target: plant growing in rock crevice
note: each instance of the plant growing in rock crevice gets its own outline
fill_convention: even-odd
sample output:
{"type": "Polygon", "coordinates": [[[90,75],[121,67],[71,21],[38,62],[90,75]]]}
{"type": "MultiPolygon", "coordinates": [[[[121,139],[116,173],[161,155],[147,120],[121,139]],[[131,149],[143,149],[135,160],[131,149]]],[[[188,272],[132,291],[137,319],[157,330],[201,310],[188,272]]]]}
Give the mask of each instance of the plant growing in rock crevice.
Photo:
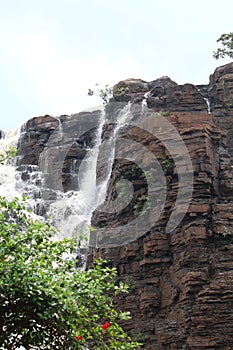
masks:
{"type": "Polygon", "coordinates": [[[125,87],[114,87],[113,90],[113,96],[116,97],[127,97],[129,94],[129,89],[126,85],[125,87]]]}
{"type": "Polygon", "coordinates": [[[136,204],[133,205],[133,212],[134,216],[138,216],[140,214],[144,214],[150,209],[151,205],[148,196],[149,195],[143,194],[139,196],[138,197],[136,200],[136,204]]]}
{"type": "Polygon", "coordinates": [[[216,233],[216,236],[218,240],[221,244],[232,244],[233,242],[233,235],[229,232],[226,231],[222,233],[217,232],[219,233],[216,233]]]}
{"type": "Polygon", "coordinates": [[[167,158],[163,158],[161,163],[162,167],[163,170],[165,175],[167,175],[174,167],[174,162],[171,160],[167,158]]]}
{"type": "Polygon", "coordinates": [[[96,88],[94,89],[88,89],[88,96],[92,96],[94,95],[101,98],[103,102],[104,105],[108,103],[113,96],[113,88],[111,87],[107,84],[103,87],[99,87],[98,83],[97,85],[96,83],[96,88]]]}

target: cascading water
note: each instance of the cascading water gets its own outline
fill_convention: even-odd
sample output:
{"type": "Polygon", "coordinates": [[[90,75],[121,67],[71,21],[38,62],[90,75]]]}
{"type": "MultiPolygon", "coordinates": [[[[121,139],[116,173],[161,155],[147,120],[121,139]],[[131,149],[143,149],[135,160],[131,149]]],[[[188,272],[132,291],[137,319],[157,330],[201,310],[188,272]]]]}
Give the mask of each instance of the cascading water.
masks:
{"type": "MultiPolygon", "coordinates": [[[[89,148],[85,157],[82,161],[79,170],[79,189],[60,194],[60,198],[50,205],[49,212],[55,219],[57,225],[60,229],[62,235],[69,236],[76,236],[81,232],[87,234],[87,242],[89,242],[89,237],[92,214],[97,207],[104,203],[107,190],[107,185],[111,175],[115,152],[115,143],[118,132],[123,126],[125,126],[130,116],[130,111],[131,105],[130,101],[125,107],[120,110],[117,116],[116,124],[111,137],[103,143],[102,140],[102,136],[104,125],[110,121],[106,121],[106,116],[104,112],[102,112],[98,128],[96,134],[95,144],[93,148],[89,148]],[[97,166],[100,158],[104,158],[107,166],[103,177],[102,177],[100,181],[97,180],[97,166]]],[[[85,247],[87,244],[83,241],[81,246],[85,247]]]]}
{"type": "MultiPolygon", "coordinates": [[[[15,176],[16,174],[16,170],[15,165],[16,159],[12,158],[14,159],[7,160],[1,165],[0,178],[0,192],[1,196],[12,197],[20,197],[20,193],[16,189],[16,180],[15,176]]],[[[11,148],[13,147],[13,148],[17,147],[17,143],[20,135],[20,128],[16,128],[18,129],[4,133],[3,134],[1,139],[0,140],[0,154],[3,154],[2,155],[11,148]]]]}
{"type": "MultiPolygon", "coordinates": [[[[77,237],[82,232],[81,239],[84,234],[89,235],[89,228],[90,228],[92,212],[97,207],[96,174],[96,168],[100,144],[101,146],[101,138],[103,126],[105,122],[105,116],[102,111],[99,125],[95,137],[95,144],[93,148],[86,147],[87,153],[81,164],[79,171],[78,182],[79,188],[73,188],[72,190],[65,193],[60,191],[56,191],[56,200],[49,205],[47,212],[54,220],[56,225],[60,230],[60,236],[73,237],[77,237]]],[[[76,160],[75,159],[73,165],[74,173],[76,168],[75,164],[76,160]]],[[[86,246],[85,240],[81,242],[82,246],[86,246]]],[[[45,160],[45,162],[48,166],[49,162],[45,160]]],[[[86,238],[88,242],[89,237],[86,238]]],[[[72,174],[75,176],[78,174],[72,174]]],[[[84,146],[85,148],[85,141],[84,146]]]]}
{"type": "MultiPolygon", "coordinates": [[[[87,241],[89,241],[89,231],[93,211],[105,201],[107,189],[107,185],[110,178],[115,154],[115,144],[118,132],[122,127],[126,125],[131,116],[130,111],[131,107],[130,102],[117,112],[116,120],[112,124],[113,128],[111,136],[103,143],[102,136],[104,126],[112,123],[107,118],[104,111],[101,111],[92,146],[87,146],[86,140],[82,141],[86,152],[85,156],[82,160],[78,167],[78,175],[76,163],[79,161],[74,158],[70,171],[75,185],[66,192],[60,188],[49,188],[49,182],[46,183],[46,179],[49,175],[50,169],[51,154],[56,151],[57,155],[63,152],[66,145],[66,136],[61,118],[57,118],[58,124],[55,134],[56,143],[54,148],[50,147],[45,147],[40,157],[38,165],[19,165],[17,172],[14,165],[10,165],[10,171],[6,168],[7,176],[5,175],[1,166],[1,176],[7,178],[1,180],[0,194],[3,195],[6,191],[18,196],[23,195],[27,196],[30,204],[39,219],[45,217],[50,217],[52,222],[59,228],[58,238],[67,237],[76,237],[85,252],[88,245],[82,236],[87,235],[87,241]],[[106,163],[104,174],[98,182],[96,175],[98,163],[104,154],[106,163]]],[[[9,146],[16,146],[19,138],[19,131],[1,141],[9,146]]],[[[22,130],[23,134],[27,131],[22,130]]]]}
{"type": "Polygon", "coordinates": [[[147,98],[150,97],[151,93],[151,91],[149,91],[144,94],[144,99],[142,101],[142,113],[144,113],[147,109],[147,98]]]}
{"type": "Polygon", "coordinates": [[[211,107],[210,102],[208,98],[204,98],[205,101],[207,105],[207,108],[208,114],[211,114],[211,107]]]}
{"type": "MultiPolygon", "coordinates": [[[[210,101],[208,97],[203,97],[203,94],[200,88],[196,87],[198,91],[199,91],[203,98],[206,104],[207,108],[208,115],[209,114],[211,114],[211,106],[210,101]]],[[[207,95],[206,91],[204,94],[207,95]]]]}
{"type": "Polygon", "coordinates": [[[129,103],[124,107],[120,111],[117,118],[117,122],[115,128],[111,137],[107,140],[105,142],[100,149],[101,150],[100,155],[105,161],[107,165],[107,167],[105,173],[105,177],[100,182],[97,186],[97,191],[98,195],[97,200],[97,206],[95,207],[99,206],[104,203],[106,195],[107,189],[107,185],[111,175],[113,163],[114,162],[115,150],[115,144],[117,136],[118,133],[120,129],[126,125],[127,125],[127,121],[130,119],[131,113],[131,102],[127,102],[129,103]]]}

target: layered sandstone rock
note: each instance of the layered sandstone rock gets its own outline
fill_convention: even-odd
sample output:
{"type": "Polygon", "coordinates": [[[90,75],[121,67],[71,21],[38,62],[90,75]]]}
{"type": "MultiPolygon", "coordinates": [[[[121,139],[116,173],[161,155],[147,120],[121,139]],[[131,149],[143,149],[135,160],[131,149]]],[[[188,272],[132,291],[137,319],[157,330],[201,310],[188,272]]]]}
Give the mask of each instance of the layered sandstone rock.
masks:
{"type": "MultiPolygon", "coordinates": [[[[166,174],[167,186],[167,195],[165,207],[160,217],[145,235],[121,247],[99,248],[95,254],[110,260],[118,269],[120,278],[130,285],[130,293],[117,301],[120,307],[131,311],[132,320],[124,326],[134,337],[144,341],[144,349],[150,350],[183,349],[233,349],[233,264],[232,260],[233,256],[232,177],[232,115],[233,87],[232,83],[233,63],[219,68],[211,76],[209,85],[196,87],[188,84],[181,86],[171,83],[167,86],[169,80],[163,77],[152,89],[148,99],[148,105],[156,111],[168,111],[166,118],[177,128],[187,147],[192,160],[194,176],[194,188],[191,202],[188,210],[180,225],[171,233],[166,233],[166,224],[171,213],[177,193],[178,183],[175,167],[166,174]],[[211,115],[206,103],[208,97],[211,105],[211,115]]],[[[93,225],[101,232],[103,240],[114,232],[120,236],[124,230],[124,225],[132,220],[132,209],[128,208],[116,215],[94,212],[93,225]]],[[[129,162],[116,162],[111,180],[109,192],[113,194],[116,178],[115,173],[129,173],[129,162]]],[[[143,142],[150,150],[154,149],[157,159],[162,162],[162,144],[144,135],[143,142]]],[[[142,179],[136,179],[130,174],[136,192],[144,191],[146,186],[142,179]]],[[[135,91],[137,91],[136,100],[143,99],[145,92],[145,83],[141,95],[135,86],[130,98],[135,102],[135,91]]],[[[129,86],[128,99],[133,89],[129,86]]],[[[121,86],[127,87],[127,80],[121,86]]]]}

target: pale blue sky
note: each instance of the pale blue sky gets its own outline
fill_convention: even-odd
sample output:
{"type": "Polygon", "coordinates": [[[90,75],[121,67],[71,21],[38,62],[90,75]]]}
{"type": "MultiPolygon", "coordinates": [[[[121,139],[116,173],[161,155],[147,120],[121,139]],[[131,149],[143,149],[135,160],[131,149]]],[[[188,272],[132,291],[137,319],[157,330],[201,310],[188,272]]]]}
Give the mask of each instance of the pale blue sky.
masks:
{"type": "Polygon", "coordinates": [[[86,91],[96,83],[112,85],[120,80],[132,77],[141,78],[148,81],[167,75],[180,84],[187,82],[197,84],[207,83],[210,75],[217,66],[228,63],[228,59],[216,61],[211,55],[217,47],[216,39],[223,33],[233,31],[232,19],[233,7],[232,0],[125,0],[6,0],[0,0],[0,38],[1,42],[0,73],[1,117],[0,129],[7,130],[18,126],[30,117],[47,114],[55,115],[75,113],[100,102],[96,99],[88,97],[86,91]]]}

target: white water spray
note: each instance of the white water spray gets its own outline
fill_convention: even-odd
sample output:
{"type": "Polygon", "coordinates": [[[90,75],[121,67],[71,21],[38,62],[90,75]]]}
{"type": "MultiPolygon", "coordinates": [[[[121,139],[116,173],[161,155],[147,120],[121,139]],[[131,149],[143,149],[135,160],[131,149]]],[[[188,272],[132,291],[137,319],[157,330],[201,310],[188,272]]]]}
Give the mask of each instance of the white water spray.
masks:
{"type": "MultiPolygon", "coordinates": [[[[1,165],[0,178],[0,195],[3,196],[10,198],[15,197],[21,197],[20,193],[16,189],[16,171],[15,166],[16,160],[14,157],[13,159],[7,160],[1,165]]],[[[2,138],[0,140],[0,154],[3,154],[11,148],[16,148],[17,144],[20,134],[20,128],[17,128],[16,130],[10,131],[4,133],[2,138]]]]}

